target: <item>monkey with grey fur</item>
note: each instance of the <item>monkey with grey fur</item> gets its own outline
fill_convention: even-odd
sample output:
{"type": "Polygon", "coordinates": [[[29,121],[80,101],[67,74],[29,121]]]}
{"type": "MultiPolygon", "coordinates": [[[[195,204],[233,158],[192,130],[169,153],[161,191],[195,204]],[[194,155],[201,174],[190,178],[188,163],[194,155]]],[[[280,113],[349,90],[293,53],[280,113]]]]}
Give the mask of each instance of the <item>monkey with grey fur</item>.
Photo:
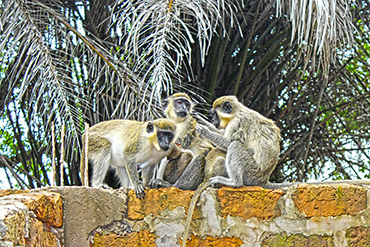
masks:
{"type": "Polygon", "coordinates": [[[198,134],[195,129],[197,122],[190,114],[193,108],[193,104],[189,96],[184,93],[176,93],[165,100],[163,106],[166,117],[174,122],[177,127],[177,133],[175,142],[180,144],[182,149],[182,153],[179,159],[167,160],[162,160],[159,170],[159,176],[155,179],[151,180],[150,185],[153,188],[168,187],[175,187],[186,190],[195,190],[203,180],[204,178],[205,156],[213,147],[210,142],[198,134]]]}
{"type": "MultiPolygon", "coordinates": [[[[145,169],[146,166],[151,166],[159,163],[162,158],[169,156],[173,156],[177,157],[176,154],[180,152],[178,147],[174,146],[174,139],[176,127],[174,123],[167,119],[159,119],[149,122],[141,122],[130,120],[114,120],[101,122],[91,127],[88,133],[88,159],[91,164],[93,169],[92,182],[92,187],[102,187],[104,178],[110,166],[115,168],[122,187],[133,188],[137,197],[141,199],[145,197],[144,186],[138,175],[138,168],[145,169]]],[[[85,158],[85,150],[82,150],[81,161],[81,177],[87,176],[84,174],[85,158]]],[[[85,142],[85,134],[82,141],[85,142]]]]}
{"type": "Polygon", "coordinates": [[[186,246],[186,242],[193,212],[197,201],[202,191],[210,185],[225,185],[235,187],[240,187],[244,185],[254,185],[263,186],[267,184],[268,180],[278,161],[280,150],[280,131],[273,121],[246,107],[238,101],[235,96],[224,96],[215,100],[211,112],[213,115],[212,121],[213,125],[203,119],[198,117],[198,123],[196,130],[213,143],[221,150],[226,152],[226,158],[220,157],[216,158],[218,163],[226,167],[227,177],[223,176],[217,175],[202,183],[196,191],[191,202],[188,213],[187,222],[184,233],[182,246],[186,246]]]}

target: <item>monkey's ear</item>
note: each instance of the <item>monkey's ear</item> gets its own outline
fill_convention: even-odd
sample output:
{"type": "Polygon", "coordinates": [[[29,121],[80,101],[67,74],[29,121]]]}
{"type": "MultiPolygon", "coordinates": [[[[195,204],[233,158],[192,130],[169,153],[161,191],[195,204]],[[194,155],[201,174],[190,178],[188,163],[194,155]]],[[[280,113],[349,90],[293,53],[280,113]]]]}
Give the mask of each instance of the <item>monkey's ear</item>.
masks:
{"type": "Polygon", "coordinates": [[[148,122],[147,127],[147,133],[152,133],[154,131],[154,127],[152,122],[148,122]]]}
{"type": "Polygon", "coordinates": [[[230,114],[232,112],[233,108],[232,104],[229,102],[225,102],[222,107],[223,111],[226,113],[230,114]]]}
{"type": "Polygon", "coordinates": [[[165,100],[162,101],[162,107],[165,108],[168,106],[169,102],[166,98],[165,100]]]}

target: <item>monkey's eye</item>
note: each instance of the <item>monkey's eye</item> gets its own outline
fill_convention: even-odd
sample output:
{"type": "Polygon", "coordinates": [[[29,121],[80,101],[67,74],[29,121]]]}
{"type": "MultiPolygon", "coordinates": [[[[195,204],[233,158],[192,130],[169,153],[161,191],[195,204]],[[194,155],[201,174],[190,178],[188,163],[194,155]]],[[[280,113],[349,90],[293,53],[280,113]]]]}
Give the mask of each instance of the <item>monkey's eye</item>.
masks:
{"type": "Polygon", "coordinates": [[[190,108],[190,102],[186,100],[185,102],[185,106],[188,108],[190,108]]]}
{"type": "Polygon", "coordinates": [[[177,105],[178,104],[182,104],[183,103],[181,99],[177,99],[179,100],[176,100],[177,105]]]}
{"type": "Polygon", "coordinates": [[[154,131],[154,127],[152,123],[150,121],[147,126],[147,131],[148,133],[152,133],[154,131]]]}
{"type": "Polygon", "coordinates": [[[225,102],[222,107],[223,111],[227,113],[231,113],[233,109],[233,107],[230,102],[225,102]]]}

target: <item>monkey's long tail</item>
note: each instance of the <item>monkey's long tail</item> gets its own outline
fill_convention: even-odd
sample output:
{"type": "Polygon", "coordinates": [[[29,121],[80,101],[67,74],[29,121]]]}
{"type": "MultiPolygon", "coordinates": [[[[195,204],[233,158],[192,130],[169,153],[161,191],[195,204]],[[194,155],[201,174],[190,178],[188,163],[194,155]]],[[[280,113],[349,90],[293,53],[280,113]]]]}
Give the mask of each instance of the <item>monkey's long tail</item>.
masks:
{"type": "Polygon", "coordinates": [[[80,165],[80,173],[82,186],[85,186],[85,175],[86,177],[85,170],[85,146],[83,143],[82,152],[81,150],[80,165]]]}
{"type": "Polygon", "coordinates": [[[194,194],[191,201],[188,212],[187,219],[185,227],[183,236],[182,247],[186,247],[187,240],[189,235],[189,230],[193,215],[196,204],[201,194],[204,190],[210,186],[210,182],[208,181],[204,181],[199,185],[194,194]]]}

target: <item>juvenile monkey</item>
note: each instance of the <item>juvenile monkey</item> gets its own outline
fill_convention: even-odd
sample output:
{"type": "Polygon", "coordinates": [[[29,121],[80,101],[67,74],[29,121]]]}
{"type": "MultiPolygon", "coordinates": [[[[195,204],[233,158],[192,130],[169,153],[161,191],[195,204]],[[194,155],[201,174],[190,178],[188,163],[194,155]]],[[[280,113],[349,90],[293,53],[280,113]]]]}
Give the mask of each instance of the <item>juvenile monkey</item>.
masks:
{"type": "MultiPolygon", "coordinates": [[[[158,163],[163,158],[167,156],[173,156],[177,157],[179,154],[179,147],[174,146],[174,139],[176,127],[172,121],[165,119],[158,119],[150,122],[141,122],[130,120],[112,120],[99,123],[90,128],[88,134],[88,158],[93,167],[92,183],[92,187],[102,187],[104,179],[109,167],[114,167],[120,180],[121,187],[126,187],[133,188],[137,197],[141,199],[145,197],[144,187],[139,178],[138,172],[138,168],[144,168],[158,163]]],[[[81,173],[83,176],[85,155],[84,149],[81,156],[81,173]]],[[[85,134],[82,141],[85,142],[85,134]]]]}
{"type": "Polygon", "coordinates": [[[213,147],[210,142],[198,134],[195,129],[197,122],[190,114],[193,108],[193,103],[188,95],[184,93],[176,93],[165,100],[163,104],[164,110],[166,117],[174,122],[177,127],[177,133],[175,142],[181,144],[183,150],[180,159],[168,161],[166,160],[162,161],[160,166],[158,179],[153,179],[151,182],[151,187],[155,188],[172,186],[187,190],[195,190],[203,180],[204,176],[205,157],[211,148],[213,147]]]}

